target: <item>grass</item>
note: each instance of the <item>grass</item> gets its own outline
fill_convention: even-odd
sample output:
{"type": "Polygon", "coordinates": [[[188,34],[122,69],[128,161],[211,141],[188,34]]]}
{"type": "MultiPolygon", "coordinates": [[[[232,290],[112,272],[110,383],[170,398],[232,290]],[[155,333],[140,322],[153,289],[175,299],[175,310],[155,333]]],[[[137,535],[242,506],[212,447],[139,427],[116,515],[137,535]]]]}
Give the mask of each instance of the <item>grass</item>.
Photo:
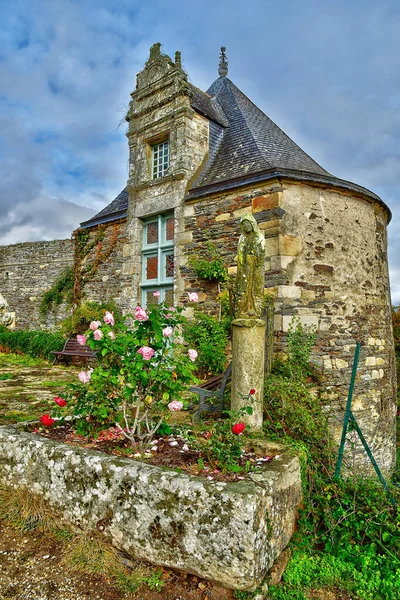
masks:
{"type": "Polygon", "coordinates": [[[23,488],[18,488],[14,490],[7,490],[0,488],[0,523],[4,523],[23,534],[33,532],[58,542],[62,544],[62,554],[61,563],[67,570],[89,576],[103,577],[111,581],[123,593],[136,593],[144,584],[151,590],[161,591],[164,584],[161,577],[162,573],[161,569],[149,566],[137,561],[132,570],[121,562],[119,551],[100,537],[81,532],[76,532],[64,527],[62,520],[56,512],[42,497],[23,488]]]}
{"type": "Polygon", "coordinates": [[[13,378],[15,376],[11,373],[4,373],[0,374],[0,381],[3,381],[8,380],[13,378]]]}
{"type": "Polygon", "coordinates": [[[15,367],[44,367],[49,366],[48,362],[42,359],[38,358],[34,358],[26,355],[22,355],[9,353],[2,353],[0,356],[0,368],[15,367]]]}

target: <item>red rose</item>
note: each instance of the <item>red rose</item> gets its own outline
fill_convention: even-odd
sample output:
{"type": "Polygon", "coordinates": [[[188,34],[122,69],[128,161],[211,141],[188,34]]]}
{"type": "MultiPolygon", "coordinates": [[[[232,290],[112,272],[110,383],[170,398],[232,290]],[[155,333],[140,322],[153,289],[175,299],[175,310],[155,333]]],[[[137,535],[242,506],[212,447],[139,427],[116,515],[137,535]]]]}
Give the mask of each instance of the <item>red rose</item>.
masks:
{"type": "Polygon", "coordinates": [[[204,431],[203,437],[206,439],[210,439],[212,435],[212,433],[208,431],[206,431],[205,433],[204,431]]]}
{"type": "Polygon", "coordinates": [[[57,405],[61,407],[65,407],[67,404],[66,400],[60,397],[56,397],[55,396],[54,401],[57,405]]]}
{"type": "Polygon", "coordinates": [[[49,414],[45,414],[40,417],[40,421],[41,421],[43,425],[48,426],[52,426],[55,421],[49,414]]]}
{"type": "Polygon", "coordinates": [[[232,428],[232,431],[235,435],[239,435],[240,434],[244,431],[245,427],[245,423],[243,422],[239,422],[241,423],[234,424],[232,428]]]}
{"type": "Polygon", "coordinates": [[[257,391],[253,388],[251,388],[249,393],[250,395],[254,395],[256,392],[257,391]]]}

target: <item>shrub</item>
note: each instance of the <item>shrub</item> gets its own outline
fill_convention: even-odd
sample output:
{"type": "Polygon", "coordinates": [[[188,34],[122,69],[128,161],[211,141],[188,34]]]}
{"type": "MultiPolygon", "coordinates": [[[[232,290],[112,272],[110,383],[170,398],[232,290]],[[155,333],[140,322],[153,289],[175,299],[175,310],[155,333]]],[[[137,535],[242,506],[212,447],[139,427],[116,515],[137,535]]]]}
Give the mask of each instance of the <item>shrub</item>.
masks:
{"type": "Polygon", "coordinates": [[[40,357],[46,359],[50,359],[52,350],[57,351],[62,350],[65,342],[63,336],[59,333],[52,333],[41,331],[16,331],[10,330],[4,327],[0,326],[0,346],[11,352],[19,353],[23,353],[33,357],[40,357]]]}
{"type": "Polygon", "coordinates": [[[221,322],[214,316],[199,312],[197,312],[196,317],[193,321],[187,322],[184,329],[185,340],[194,348],[198,349],[199,355],[197,365],[199,374],[204,377],[211,375],[216,375],[222,373],[225,369],[227,358],[225,352],[228,342],[229,321],[225,318],[221,322]]]}
{"type": "Polygon", "coordinates": [[[112,312],[116,321],[120,320],[121,314],[113,299],[104,303],[88,302],[82,304],[74,311],[72,315],[60,322],[60,328],[62,333],[67,337],[77,334],[82,334],[88,329],[90,322],[100,320],[106,311],[112,312]]]}
{"type": "MultiPolygon", "coordinates": [[[[311,348],[311,341],[301,349],[301,339],[304,334],[298,325],[289,334],[287,363],[277,365],[265,385],[265,431],[276,439],[294,447],[302,456],[304,505],[301,511],[297,531],[291,542],[294,554],[285,573],[282,585],[270,588],[269,595],[275,600],[312,598],[317,589],[321,594],[321,588],[332,587],[354,593],[355,597],[365,600],[395,600],[400,592],[400,510],[392,507],[380,483],[375,480],[350,478],[345,480],[335,479],[334,473],[337,456],[337,447],[332,440],[328,425],[328,413],[317,392],[308,380],[306,358],[311,348]],[[293,370],[292,364],[295,356],[302,362],[302,368],[293,370]]],[[[392,494],[400,500],[400,492],[393,487],[392,494]]]]}
{"type": "Polygon", "coordinates": [[[78,418],[76,426],[79,433],[95,433],[114,424],[139,452],[147,450],[169,411],[179,410],[184,406],[179,397],[187,386],[195,380],[193,373],[197,352],[184,346],[178,333],[185,322],[181,307],[174,308],[154,303],[144,309],[137,307],[135,315],[127,315],[116,329],[112,314],[107,311],[102,321],[93,321],[87,334],[77,341],[88,344],[97,353],[98,361],[96,367],[79,373],[80,384],[70,384],[67,407],[62,410],[56,409],[55,416],[71,413],[78,418]]]}

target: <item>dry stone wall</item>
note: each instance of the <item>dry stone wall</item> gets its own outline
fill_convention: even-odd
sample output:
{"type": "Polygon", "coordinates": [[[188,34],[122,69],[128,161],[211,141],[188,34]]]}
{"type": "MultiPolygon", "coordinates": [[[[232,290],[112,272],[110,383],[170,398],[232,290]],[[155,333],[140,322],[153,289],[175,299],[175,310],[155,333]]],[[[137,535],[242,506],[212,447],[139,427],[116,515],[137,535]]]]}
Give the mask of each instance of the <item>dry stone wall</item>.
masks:
{"type": "Polygon", "coordinates": [[[57,322],[66,316],[65,306],[60,306],[55,314],[50,312],[46,317],[39,316],[39,308],[43,293],[48,290],[65,268],[73,264],[73,249],[71,239],[23,243],[5,246],[0,246],[0,291],[8,303],[8,309],[15,314],[15,329],[53,329],[57,322]]]}

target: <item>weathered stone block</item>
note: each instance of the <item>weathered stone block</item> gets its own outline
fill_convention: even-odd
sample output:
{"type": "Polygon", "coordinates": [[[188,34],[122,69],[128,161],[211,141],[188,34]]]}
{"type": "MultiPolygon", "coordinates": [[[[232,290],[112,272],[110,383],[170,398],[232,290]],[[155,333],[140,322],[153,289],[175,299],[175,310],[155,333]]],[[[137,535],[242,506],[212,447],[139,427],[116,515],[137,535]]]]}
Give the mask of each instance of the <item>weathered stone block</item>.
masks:
{"type": "Polygon", "coordinates": [[[193,240],[193,233],[190,231],[186,231],[184,232],[176,233],[175,240],[176,245],[185,245],[191,243],[193,240]]]}
{"type": "Polygon", "coordinates": [[[279,206],[282,194],[281,192],[274,192],[276,193],[255,197],[252,201],[252,210],[254,214],[263,210],[269,210],[275,208],[279,206]]]}
{"type": "Polygon", "coordinates": [[[301,290],[302,289],[297,286],[280,285],[279,287],[278,285],[278,297],[294,299],[299,299],[301,296],[301,290]]]}
{"type": "Polygon", "coordinates": [[[291,235],[279,235],[279,252],[281,255],[292,256],[296,256],[302,251],[303,245],[303,240],[299,237],[291,235]]]}
{"type": "Polygon", "coordinates": [[[96,524],[107,515],[112,514],[103,534],[113,545],[137,558],[189,572],[218,582],[227,587],[245,590],[252,590],[261,582],[267,571],[288,543],[293,532],[297,507],[301,498],[300,468],[298,459],[283,452],[279,458],[272,461],[262,471],[250,474],[247,480],[230,483],[214,482],[208,480],[85,449],[62,444],[23,431],[20,426],[12,427],[0,427],[0,483],[10,489],[23,487],[44,497],[65,520],[87,532],[96,531],[96,524]]]}
{"type": "Polygon", "coordinates": [[[215,217],[215,221],[218,222],[230,220],[232,218],[230,213],[226,213],[218,215],[215,217]]]}

